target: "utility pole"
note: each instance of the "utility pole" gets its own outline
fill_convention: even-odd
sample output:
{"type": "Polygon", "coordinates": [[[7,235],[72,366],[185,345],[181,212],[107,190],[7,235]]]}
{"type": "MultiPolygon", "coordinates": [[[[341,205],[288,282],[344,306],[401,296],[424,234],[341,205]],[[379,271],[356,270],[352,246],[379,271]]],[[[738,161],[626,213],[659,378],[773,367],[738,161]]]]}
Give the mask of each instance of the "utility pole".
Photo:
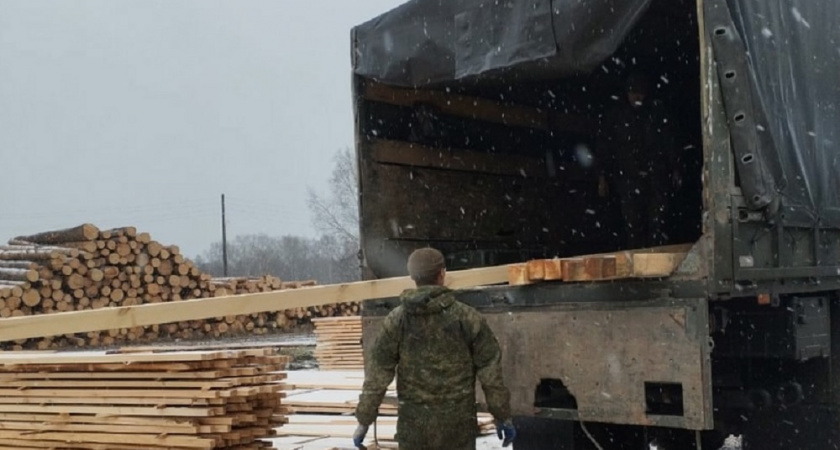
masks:
{"type": "Polygon", "coordinates": [[[222,233],[222,249],[223,269],[223,273],[224,277],[228,277],[228,266],[227,251],[226,230],[225,207],[225,195],[221,193],[221,211],[222,233]]]}

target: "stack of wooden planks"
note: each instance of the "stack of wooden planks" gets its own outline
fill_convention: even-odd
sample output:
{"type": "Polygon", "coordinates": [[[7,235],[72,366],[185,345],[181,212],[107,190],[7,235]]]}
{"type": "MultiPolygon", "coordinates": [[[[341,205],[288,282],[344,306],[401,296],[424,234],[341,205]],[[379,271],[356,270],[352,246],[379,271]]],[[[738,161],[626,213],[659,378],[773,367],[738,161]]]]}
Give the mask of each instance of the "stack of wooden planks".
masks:
{"type": "MultiPolygon", "coordinates": [[[[0,318],[126,306],[298,288],[315,285],[315,281],[297,282],[284,282],[273,276],[242,278],[212,278],[183,256],[176,245],[167,246],[151,239],[150,235],[130,227],[102,230],[90,223],[71,228],[12,238],[7,246],[0,246],[0,318]]],[[[205,320],[194,320],[158,325],[22,340],[6,346],[10,349],[51,349],[67,347],[110,346],[128,342],[147,342],[161,338],[182,339],[224,336],[238,334],[265,334],[275,330],[284,330],[309,321],[313,317],[359,314],[359,303],[353,303],[221,317],[205,320]]]]}
{"type": "MultiPolygon", "coordinates": [[[[288,423],[281,430],[281,435],[312,436],[328,436],[334,438],[346,438],[349,443],[358,424],[353,416],[333,416],[296,414],[289,417],[288,423]]],[[[393,416],[379,416],[377,420],[377,440],[382,444],[395,444],[396,439],[397,417],[393,416]]],[[[481,413],[477,418],[480,435],[492,433],[495,429],[493,418],[489,414],[481,413]]],[[[368,438],[371,444],[373,443],[373,431],[371,428],[368,438]]]]}
{"type": "Polygon", "coordinates": [[[281,392],[287,358],[268,348],[261,349],[146,351],[127,353],[83,352],[21,352],[0,354],[0,449],[50,448],[55,449],[250,449],[271,448],[267,441],[285,421],[281,392]]]}
{"type": "MultiPolygon", "coordinates": [[[[290,414],[296,415],[317,414],[353,414],[360,395],[364,379],[364,374],[362,370],[352,370],[318,371],[307,370],[305,371],[288,371],[285,385],[286,397],[284,404],[290,414]]],[[[397,414],[395,382],[389,386],[386,398],[380,408],[380,415],[393,416],[397,414]]]]}
{"type": "Polygon", "coordinates": [[[692,245],[675,245],[639,250],[618,252],[606,254],[588,255],[568,258],[538,259],[519,264],[508,266],[508,281],[510,285],[522,285],[545,281],[562,281],[567,282],[596,281],[631,278],[667,277],[672,275],[686,257],[692,245]]]}
{"type": "Polygon", "coordinates": [[[313,319],[316,342],[315,356],[318,361],[321,370],[335,370],[364,369],[363,351],[361,343],[362,337],[362,325],[360,316],[353,317],[336,317],[313,319]]]}
{"type": "MultiPolygon", "coordinates": [[[[365,377],[361,370],[345,370],[343,371],[289,371],[285,386],[287,390],[284,404],[288,409],[289,414],[287,424],[280,428],[275,443],[286,448],[322,449],[348,443],[357,424],[353,415],[365,377]]],[[[377,437],[381,447],[395,448],[395,443],[397,404],[393,383],[382,405],[377,423],[377,437]]],[[[482,434],[489,434],[495,429],[491,415],[480,412],[477,419],[482,434]]],[[[372,428],[366,443],[369,448],[375,448],[372,428]]]]}

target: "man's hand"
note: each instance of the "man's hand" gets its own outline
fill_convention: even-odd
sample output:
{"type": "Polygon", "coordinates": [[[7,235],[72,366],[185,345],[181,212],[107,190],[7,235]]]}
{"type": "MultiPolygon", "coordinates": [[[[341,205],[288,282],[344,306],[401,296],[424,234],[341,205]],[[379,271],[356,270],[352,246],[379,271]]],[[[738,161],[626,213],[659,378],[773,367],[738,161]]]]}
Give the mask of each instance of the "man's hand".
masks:
{"type": "Polygon", "coordinates": [[[604,175],[600,175],[598,181],[598,192],[599,196],[603,197],[607,197],[609,194],[609,189],[607,181],[605,176],[604,175]]]}
{"type": "Polygon", "coordinates": [[[509,419],[503,422],[496,422],[497,435],[499,439],[503,440],[502,447],[509,447],[516,437],[516,431],[511,420],[509,419]]]}
{"type": "Polygon", "coordinates": [[[357,427],[353,435],[353,442],[355,447],[364,450],[367,448],[363,444],[364,441],[369,428],[369,426],[360,424],[357,427]]]}

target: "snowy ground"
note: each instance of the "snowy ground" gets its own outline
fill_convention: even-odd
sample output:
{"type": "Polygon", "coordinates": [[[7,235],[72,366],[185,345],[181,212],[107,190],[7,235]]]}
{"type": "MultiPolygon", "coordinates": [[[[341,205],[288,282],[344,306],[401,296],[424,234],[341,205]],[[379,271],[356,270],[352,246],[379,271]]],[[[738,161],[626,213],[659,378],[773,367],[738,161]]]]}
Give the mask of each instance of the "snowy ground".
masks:
{"type": "MultiPolygon", "coordinates": [[[[354,448],[350,439],[327,438],[318,438],[288,437],[271,440],[273,444],[278,450],[316,450],[345,449],[350,450],[354,448]]],[[[497,450],[502,449],[500,440],[495,436],[483,436],[477,439],[477,450],[497,450]]]]}

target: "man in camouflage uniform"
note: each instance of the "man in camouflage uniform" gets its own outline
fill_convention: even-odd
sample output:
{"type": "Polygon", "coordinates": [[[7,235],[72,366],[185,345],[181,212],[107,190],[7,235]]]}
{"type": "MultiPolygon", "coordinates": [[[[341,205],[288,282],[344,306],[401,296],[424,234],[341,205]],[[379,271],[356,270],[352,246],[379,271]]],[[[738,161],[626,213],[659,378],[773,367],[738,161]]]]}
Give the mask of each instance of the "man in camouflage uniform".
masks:
{"type": "Polygon", "coordinates": [[[397,438],[400,450],[475,450],[477,432],[475,380],[481,381],[489,410],[497,422],[497,432],[505,447],[515,439],[515,430],[511,421],[510,394],[503,381],[501,369],[501,350],[495,337],[482,316],[474,309],[456,300],[454,292],[444,286],[445,267],[443,254],[434,249],[426,248],[415,251],[408,259],[408,271],[418,288],[403,292],[400,303],[385,319],[366,363],[366,377],[355,416],[360,424],[354,436],[354,444],[361,449],[369,426],[374,422],[387,388],[396,374],[399,403],[397,438]]]}

